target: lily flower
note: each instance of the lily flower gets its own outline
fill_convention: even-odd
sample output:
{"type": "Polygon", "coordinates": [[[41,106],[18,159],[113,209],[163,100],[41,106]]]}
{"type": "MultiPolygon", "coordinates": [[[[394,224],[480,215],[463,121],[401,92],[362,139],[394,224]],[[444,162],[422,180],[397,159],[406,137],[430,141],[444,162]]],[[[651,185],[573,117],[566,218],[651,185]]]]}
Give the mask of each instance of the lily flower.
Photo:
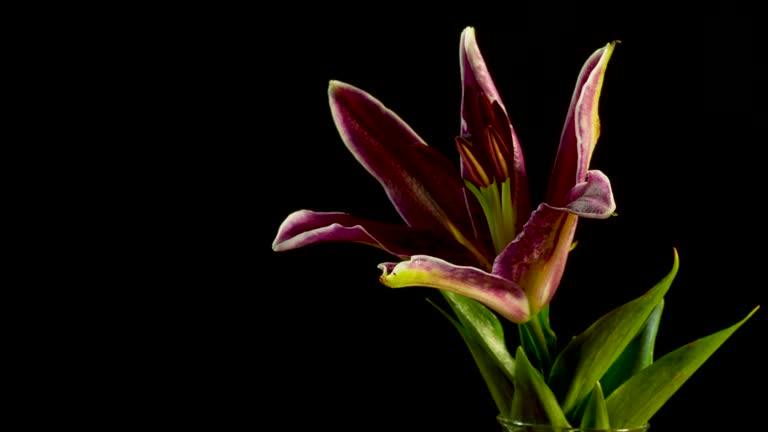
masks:
{"type": "Polygon", "coordinates": [[[378,247],[403,261],[381,263],[381,282],[390,287],[430,287],[453,292],[476,300],[513,322],[524,323],[549,303],[561,279],[579,217],[607,218],[614,212],[615,206],[609,180],[602,172],[587,169],[599,134],[598,102],[606,66],[614,47],[612,42],[591,55],[581,71],[567,116],[545,201],[531,212],[527,180],[521,148],[504,106],[477,45],[473,27],[462,31],[460,47],[461,78],[463,83],[460,134],[455,140],[462,164],[458,170],[445,155],[428,145],[399,117],[371,95],[349,84],[331,80],[328,93],[333,119],[344,143],[360,163],[378,180],[405,223],[401,225],[378,222],[340,212],[326,213],[303,210],[292,213],[281,225],[273,244],[274,251],[283,251],[321,242],[358,242],[378,247]]]}

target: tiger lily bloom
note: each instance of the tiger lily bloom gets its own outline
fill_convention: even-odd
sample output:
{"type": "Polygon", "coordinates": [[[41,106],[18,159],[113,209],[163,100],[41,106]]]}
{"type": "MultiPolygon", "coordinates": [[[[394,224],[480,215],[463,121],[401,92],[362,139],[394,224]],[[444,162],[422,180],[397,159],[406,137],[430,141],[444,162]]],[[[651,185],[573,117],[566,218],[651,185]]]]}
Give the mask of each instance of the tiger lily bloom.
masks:
{"type": "Polygon", "coordinates": [[[360,163],[378,180],[405,223],[401,225],[374,221],[344,213],[325,213],[303,210],[292,213],[281,225],[273,244],[274,251],[283,251],[321,242],[356,242],[375,246],[397,257],[402,261],[381,263],[381,283],[394,288],[416,286],[437,288],[457,293],[476,300],[513,322],[524,323],[549,303],[561,279],[579,217],[607,218],[614,212],[615,206],[609,180],[602,172],[588,169],[599,132],[598,102],[606,66],[614,47],[612,42],[591,55],[581,70],[567,116],[545,201],[532,212],[522,151],[503,104],[477,45],[473,28],[462,31],[460,47],[462,90],[460,135],[455,139],[461,162],[460,168],[455,167],[446,156],[428,145],[405,122],[371,95],[349,84],[331,80],[328,93],[333,119],[344,143],[360,163]]]}

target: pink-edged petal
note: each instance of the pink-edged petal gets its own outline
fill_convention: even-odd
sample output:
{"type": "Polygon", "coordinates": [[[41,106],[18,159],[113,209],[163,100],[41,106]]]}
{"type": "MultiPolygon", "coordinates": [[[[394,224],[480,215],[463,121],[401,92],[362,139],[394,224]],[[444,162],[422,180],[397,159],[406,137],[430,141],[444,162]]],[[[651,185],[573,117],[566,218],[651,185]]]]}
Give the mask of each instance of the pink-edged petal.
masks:
{"type": "Polygon", "coordinates": [[[568,211],[554,208],[546,204],[541,204],[532,214],[522,231],[514,241],[509,244],[495,260],[492,273],[517,283],[525,292],[528,298],[532,315],[537,313],[550,302],[561,280],[577,223],[578,217],[568,211]]]}
{"type": "Polygon", "coordinates": [[[428,287],[440,289],[456,293],[476,300],[490,308],[511,321],[518,323],[526,322],[529,318],[528,301],[523,291],[517,284],[498,276],[483,271],[474,267],[455,265],[441,259],[424,255],[414,255],[410,260],[397,263],[383,263],[378,266],[383,272],[380,280],[386,285],[393,288],[410,287],[428,287]]]}
{"type": "Polygon", "coordinates": [[[463,193],[464,186],[459,172],[447,157],[429,146],[404,122],[393,112],[385,107],[381,102],[362,90],[348,84],[331,80],[329,87],[329,100],[334,121],[345,144],[355,157],[383,186],[389,198],[406,223],[415,228],[442,232],[455,238],[479,258],[484,258],[470,242],[472,227],[465,204],[463,193]]]}
{"type": "MultiPolygon", "coordinates": [[[[485,128],[491,126],[499,135],[507,147],[504,151],[512,158],[508,163],[514,186],[513,205],[516,211],[517,219],[520,223],[516,230],[521,230],[522,223],[528,218],[530,211],[530,202],[527,178],[522,150],[518,138],[510,121],[503,103],[489,72],[476,40],[474,28],[468,27],[463,30],[460,40],[460,67],[462,83],[461,116],[460,135],[469,136],[478,143],[485,133],[485,128]],[[484,98],[492,112],[484,112],[484,98]],[[494,121],[489,121],[489,116],[494,121]]],[[[462,170],[466,169],[462,163],[462,170]]],[[[473,216],[478,212],[474,211],[473,216]]]]}
{"type": "Polygon", "coordinates": [[[607,218],[613,213],[616,207],[608,178],[601,171],[593,170],[588,172],[585,181],[574,186],[566,197],[565,206],[557,208],[542,203],[533,213],[518,237],[506,247],[493,263],[493,273],[507,279],[517,282],[525,291],[530,303],[532,313],[536,313],[549,303],[561,280],[574,235],[578,217],[597,218],[607,218]]]}
{"type": "Polygon", "coordinates": [[[467,251],[457,243],[448,238],[437,236],[432,232],[401,225],[396,225],[369,220],[340,212],[316,212],[308,210],[300,210],[289,215],[281,225],[272,246],[274,250],[280,252],[295,249],[316,243],[329,242],[357,242],[377,247],[404,260],[412,255],[429,253],[447,257],[463,262],[471,261],[471,257],[467,255],[467,251]]]}
{"type": "Polygon", "coordinates": [[[593,53],[585,63],[579,75],[563,130],[557,155],[548,189],[546,202],[554,206],[563,206],[568,193],[574,185],[585,181],[587,172],[594,148],[598,139],[600,129],[598,113],[598,103],[607,64],[613,52],[615,43],[610,43],[593,53]]]}
{"type": "Polygon", "coordinates": [[[589,170],[586,176],[586,181],[576,184],[571,190],[566,197],[566,205],[563,209],[579,216],[589,218],[605,219],[611,216],[614,212],[616,208],[610,182],[606,175],[598,170],[589,170]]]}

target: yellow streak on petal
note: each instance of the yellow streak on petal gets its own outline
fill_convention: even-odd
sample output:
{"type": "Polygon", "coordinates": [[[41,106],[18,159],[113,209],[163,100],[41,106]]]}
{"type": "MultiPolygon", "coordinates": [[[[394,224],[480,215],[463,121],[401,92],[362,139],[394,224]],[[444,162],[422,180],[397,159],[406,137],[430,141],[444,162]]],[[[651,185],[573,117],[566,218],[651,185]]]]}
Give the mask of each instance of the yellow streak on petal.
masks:
{"type": "Polygon", "coordinates": [[[594,132],[594,136],[590,145],[590,153],[589,151],[590,160],[600,134],[601,128],[598,112],[599,101],[602,90],[603,83],[608,61],[609,61],[613,53],[616,43],[615,41],[606,45],[603,55],[595,69],[599,74],[597,78],[596,89],[594,96],[594,102],[592,105],[592,111],[591,115],[593,128],[594,132]]]}
{"type": "Polygon", "coordinates": [[[468,249],[478,260],[485,268],[490,270],[492,267],[492,263],[475,247],[473,243],[466,239],[456,226],[451,223],[450,221],[446,221],[446,225],[457,241],[468,249]]]}
{"type": "Polygon", "coordinates": [[[572,214],[565,214],[560,222],[560,229],[557,237],[553,236],[548,240],[553,243],[547,247],[552,251],[550,256],[542,259],[530,267],[520,284],[525,291],[528,298],[532,316],[537,313],[547,305],[553,293],[558,287],[559,280],[552,280],[562,276],[559,260],[566,258],[561,255],[568,254],[572,241],[573,228],[577,221],[578,217],[572,214]]]}

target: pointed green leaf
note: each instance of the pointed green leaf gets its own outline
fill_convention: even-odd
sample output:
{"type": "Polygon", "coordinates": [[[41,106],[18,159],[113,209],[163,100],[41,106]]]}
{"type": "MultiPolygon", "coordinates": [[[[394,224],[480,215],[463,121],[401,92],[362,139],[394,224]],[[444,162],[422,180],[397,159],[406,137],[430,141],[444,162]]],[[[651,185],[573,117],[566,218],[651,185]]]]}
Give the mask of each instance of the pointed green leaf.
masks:
{"type": "Polygon", "coordinates": [[[606,402],[609,414],[613,427],[628,427],[647,423],[658,410],[717,349],[747,320],[758,310],[758,306],[739,322],[725,329],[690,343],[664,356],[628,380],[613,392],[606,402]]]}
{"type": "Polygon", "coordinates": [[[658,331],[660,320],[664,305],[664,300],[662,299],[649,316],[639,333],[635,337],[619,357],[600,380],[603,389],[604,395],[608,396],[625,381],[646,367],[653,363],[653,355],[656,337],[658,331]]]}
{"type": "Polygon", "coordinates": [[[610,425],[608,413],[602,389],[599,380],[595,385],[585,409],[580,426],[581,428],[604,429],[610,429],[610,425]]]}
{"type": "Polygon", "coordinates": [[[506,376],[502,369],[497,365],[495,360],[484,347],[483,341],[473,332],[469,331],[441,308],[432,302],[427,300],[434,306],[450,321],[459,332],[466,344],[483,378],[500,413],[506,413],[510,411],[514,392],[513,384],[506,376]]]}
{"type": "Polygon", "coordinates": [[[673,267],[669,274],[642,296],[617,308],[600,318],[583,333],[572,339],[555,361],[548,383],[557,396],[565,413],[569,415],[590,392],[595,382],[600,379],[638,333],[650,314],[667,292],[678,270],[679,260],[675,249],[673,267]]]}
{"type": "Polygon", "coordinates": [[[509,418],[528,422],[549,424],[556,428],[569,428],[570,426],[554,395],[545,382],[542,376],[530,363],[522,347],[518,347],[516,357],[515,393],[513,399],[509,418]]]}
{"type": "Polygon", "coordinates": [[[515,363],[506,346],[503,328],[497,316],[489,309],[477,301],[455,293],[441,290],[442,293],[465,329],[472,332],[481,344],[495,360],[497,364],[510,380],[514,380],[515,368],[515,363]]]}

